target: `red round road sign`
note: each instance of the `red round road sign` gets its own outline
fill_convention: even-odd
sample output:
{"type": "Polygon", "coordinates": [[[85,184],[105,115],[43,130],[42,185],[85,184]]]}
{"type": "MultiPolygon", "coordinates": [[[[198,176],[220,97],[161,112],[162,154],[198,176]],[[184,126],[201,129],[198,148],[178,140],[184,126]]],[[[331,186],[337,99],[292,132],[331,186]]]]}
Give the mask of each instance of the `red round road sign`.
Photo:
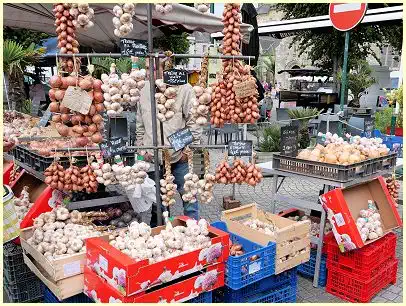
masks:
{"type": "Polygon", "coordinates": [[[330,19],[334,27],[338,30],[343,31],[347,31],[353,28],[361,22],[366,12],[367,7],[367,3],[331,3],[329,7],[329,13],[330,19]]]}

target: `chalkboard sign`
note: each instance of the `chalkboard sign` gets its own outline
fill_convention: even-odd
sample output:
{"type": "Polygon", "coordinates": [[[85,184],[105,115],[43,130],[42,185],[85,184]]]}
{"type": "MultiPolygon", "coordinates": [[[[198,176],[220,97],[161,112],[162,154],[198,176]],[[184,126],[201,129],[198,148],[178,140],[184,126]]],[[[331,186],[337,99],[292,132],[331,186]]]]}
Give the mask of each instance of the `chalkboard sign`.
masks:
{"type": "Polygon", "coordinates": [[[367,118],[364,118],[364,127],[365,137],[370,138],[374,129],[374,122],[373,118],[369,117],[365,117],[367,118]]]}
{"type": "Polygon", "coordinates": [[[148,49],[148,45],[147,41],[143,40],[131,39],[121,38],[120,41],[120,45],[121,55],[126,56],[146,56],[147,54],[148,49]]]}
{"type": "Polygon", "coordinates": [[[103,157],[108,158],[112,157],[116,155],[120,155],[126,152],[127,148],[126,149],[126,144],[123,139],[124,138],[113,138],[100,144],[100,147],[103,157]]]}
{"type": "Polygon", "coordinates": [[[252,141],[229,141],[228,144],[228,155],[231,156],[252,156],[252,141]]]}
{"type": "Polygon", "coordinates": [[[103,118],[103,139],[109,139],[110,137],[109,128],[110,130],[109,122],[109,118],[106,112],[104,112],[102,116],[103,118]]]}
{"type": "Polygon", "coordinates": [[[50,112],[50,107],[49,105],[47,109],[38,123],[37,127],[45,127],[50,119],[52,115],[51,110],[50,112]]]}
{"type": "Polygon", "coordinates": [[[193,136],[191,132],[188,128],[187,128],[180,130],[168,136],[168,139],[171,145],[175,151],[178,151],[182,149],[193,142],[193,136]]]}
{"type": "Polygon", "coordinates": [[[163,79],[165,84],[175,86],[187,84],[188,79],[187,72],[186,70],[175,69],[171,69],[169,70],[165,70],[163,73],[163,79]]]}
{"type": "Polygon", "coordinates": [[[281,127],[281,154],[284,155],[296,157],[298,152],[298,127],[296,126],[283,126],[285,127],[281,127]]]}

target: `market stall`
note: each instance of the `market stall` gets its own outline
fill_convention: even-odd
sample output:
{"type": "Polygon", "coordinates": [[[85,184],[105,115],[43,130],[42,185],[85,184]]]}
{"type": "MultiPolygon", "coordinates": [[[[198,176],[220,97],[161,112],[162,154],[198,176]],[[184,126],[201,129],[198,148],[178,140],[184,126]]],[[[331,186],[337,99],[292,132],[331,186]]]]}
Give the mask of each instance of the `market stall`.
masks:
{"type": "MultiPolygon", "coordinates": [[[[19,143],[11,152],[14,163],[36,179],[27,189],[30,176],[17,180],[14,169],[8,169],[8,176],[16,183],[10,203],[14,205],[21,228],[20,241],[23,251],[17,254],[21,265],[27,267],[36,293],[45,285],[44,297],[46,301],[124,303],[193,302],[295,302],[297,293],[297,271],[311,259],[311,243],[317,244],[314,285],[318,283],[326,217],[333,223],[330,210],[334,210],[334,216],[347,210],[351,203],[334,199],[355,183],[366,182],[381,191],[373,196],[377,206],[369,205],[369,194],[365,194],[359,211],[350,212],[354,215],[361,214],[357,221],[361,226],[348,232],[359,249],[375,246],[377,250],[390,249],[389,255],[380,261],[391,260],[389,268],[397,271],[392,230],[402,224],[399,216],[393,208],[394,182],[383,183],[382,178],[371,180],[394,169],[397,157],[376,139],[352,138],[346,143],[336,135],[324,135],[316,147],[298,151],[298,131],[292,125],[283,130],[282,155],[274,155],[271,172],[274,176],[272,200],[286,200],[297,206],[322,212],[317,227],[306,218],[261,210],[255,203],[241,206],[233,198],[226,201],[229,209],[222,212],[221,221],[210,224],[205,220],[183,216],[170,217],[170,209],[175,203],[176,179],[171,160],[182,149],[187,161],[181,198],[187,203],[209,204],[213,199],[214,184],[256,186],[262,182],[268,164],[256,164],[251,140],[231,141],[224,145],[203,145],[195,143],[191,127],[175,129],[176,101],[187,81],[185,70],[172,69],[171,59],[197,57],[222,59],[222,67],[217,80],[211,87],[207,87],[207,67],[203,67],[198,84],[191,89],[193,102],[190,110],[194,123],[200,127],[209,124],[220,128],[227,124],[255,124],[259,117],[258,92],[248,64],[251,58],[240,54],[243,31],[239,4],[226,4],[220,24],[224,34],[222,55],[153,53],[153,26],[159,18],[165,24],[184,23],[185,29],[217,31],[217,18],[205,28],[192,10],[180,5],[127,4],[98,6],[92,14],[89,5],[56,4],[45,14],[56,21],[60,53],[55,55],[59,73],[51,78],[49,115],[41,120],[52,121],[50,129],[62,136],[58,138],[43,134],[44,126],[26,135],[12,126],[20,116],[12,113],[6,136],[6,142],[19,143]],[[134,43],[120,40],[121,53],[80,53],[77,45],[89,34],[76,36],[73,21],[85,20],[82,26],[88,28],[94,14],[115,14],[111,34],[115,41],[122,36],[135,38],[136,22],[147,21],[148,41],[134,43]],[[146,92],[150,101],[138,107],[150,107],[151,143],[131,145],[128,138],[112,136],[106,127],[114,126],[125,110],[140,103],[140,92],[147,83],[146,92]],[[326,187],[322,205],[300,200],[288,200],[277,195],[279,175],[286,177],[292,175],[324,183],[326,187]],[[127,73],[117,73],[115,64],[99,80],[93,77],[90,61],[86,72],[79,72],[80,59],[103,56],[132,58],[132,69],[127,73]],[[225,150],[223,159],[212,172],[209,150],[225,150]],[[150,58],[149,77],[133,56],[150,58]],[[152,226],[146,214],[156,204],[157,226],[152,226]],[[165,58],[165,69],[162,79],[156,69],[160,58],[165,58]],[[147,159],[147,150],[153,150],[151,163],[147,159]],[[376,223],[369,225],[368,216],[374,216],[376,223]],[[308,169],[311,173],[301,173],[299,169],[308,169]],[[348,151],[346,156],[339,155],[339,151],[348,151]],[[340,188],[331,191],[328,186],[340,188]]],[[[16,297],[20,291],[18,281],[9,275],[7,280],[10,288],[9,296],[16,297]]],[[[19,296],[12,301],[37,300],[39,294],[32,294],[27,297],[19,296]]],[[[338,246],[333,237],[326,248],[337,253],[338,246]]],[[[331,293],[335,279],[331,273],[327,288],[331,293]]],[[[381,288],[396,280],[392,277],[382,282],[381,288]]],[[[31,14],[47,7],[29,8],[31,14]]],[[[8,263],[5,269],[10,272],[14,264],[8,263]]],[[[18,10],[18,6],[8,5],[8,9],[18,10]]],[[[105,41],[105,52],[112,46],[105,41]]]]}

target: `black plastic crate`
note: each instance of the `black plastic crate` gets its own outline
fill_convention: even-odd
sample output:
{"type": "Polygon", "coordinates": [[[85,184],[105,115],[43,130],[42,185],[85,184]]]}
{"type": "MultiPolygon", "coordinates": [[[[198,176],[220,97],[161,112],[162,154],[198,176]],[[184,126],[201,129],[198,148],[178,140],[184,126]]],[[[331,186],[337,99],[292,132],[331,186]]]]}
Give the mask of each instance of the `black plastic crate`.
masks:
{"type": "Polygon", "coordinates": [[[278,154],[273,154],[273,169],[283,171],[300,174],[312,177],[331,180],[331,181],[346,182],[350,181],[354,179],[371,175],[377,173],[378,171],[390,169],[396,166],[396,160],[397,156],[396,153],[390,153],[389,155],[373,159],[366,160],[361,162],[345,166],[306,160],[278,154]]]}
{"type": "Polygon", "coordinates": [[[3,287],[6,292],[8,296],[9,302],[15,303],[22,302],[32,302],[42,300],[43,296],[42,283],[37,277],[33,277],[26,280],[22,282],[11,284],[3,274],[3,287]]]}
{"type": "Polygon", "coordinates": [[[4,267],[13,267],[18,266],[25,263],[24,262],[23,255],[23,251],[21,246],[13,243],[14,242],[9,242],[3,245],[3,261],[4,267]]]}
{"type": "Polygon", "coordinates": [[[3,272],[6,278],[8,279],[9,283],[17,283],[25,280],[31,277],[32,277],[36,275],[30,270],[28,266],[24,263],[25,264],[10,266],[4,266],[3,272]]]}

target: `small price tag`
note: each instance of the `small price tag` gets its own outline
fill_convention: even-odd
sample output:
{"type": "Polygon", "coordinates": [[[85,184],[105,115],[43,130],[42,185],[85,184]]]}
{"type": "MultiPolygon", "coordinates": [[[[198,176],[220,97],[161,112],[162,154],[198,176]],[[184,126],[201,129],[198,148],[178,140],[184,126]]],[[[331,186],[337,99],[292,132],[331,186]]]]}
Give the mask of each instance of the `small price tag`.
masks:
{"type": "Polygon", "coordinates": [[[298,127],[296,126],[283,126],[285,127],[281,127],[281,154],[284,155],[289,156],[293,156],[293,157],[297,156],[298,150],[298,127]]]}
{"type": "Polygon", "coordinates": [[[147,55],[148,47],[148,42],[145,40],[129,39],[125,38],[121,38],[120,41],[120,47],[121,55],[126,56],[145,56],[147,55]]]}
{"type": "Polygon", "coordinates": [[[193,136],[191,132],[188,128],[187,128],[180,130],[168,136],[168,140],[175,151],[178,151],[182,149],[193,142],[193,136]]]}
{"type": "Polygon", "coordinates": [[[188,78],[187,71],[185,70],[175,69],[171,69],[169,70],[165,70],[163,73],[163,80],[165,84],[175,86],[187,84],[188,78]]]}
{"type": "Polygon", "coordinates": [[[231,156],[252,156],[252,141],[229,141],[228,144],[228,155],[231,156]]]}
{"type": "Polygon", "coordinates": [[[259,262],[255,262],[249,265],[249,273],[250,275],[255,273],[259,271],[260,271],[261,267],[261,263],[259,262]]]}
{"type": "Polygon", "coordinates": [[[100,147],[103,157],[108,158],[109,158],[116,155],[120,155],[126,152],[127,149],[126,144],[123,139],[124,138],[120,138],[116,137],[104,142],[100,144],[100,147]]]}
{"type": "Polygon", "coordinates": [[[62,101],[62,105],[74,111],[76,111],[84,115],[88,115],[92,100],[90,97],[87,92],[78,87],[73,86],[69,86],[66,91],[64,97],[62,101]]]}
{"type": "Polygon", "coordinates": [[[64,275],[66,277],[74,275],[82,273],[81,272],[81,266],[80,261],[75,261],[63,265],[64,275]]]}
{"type": "Polygon", "coordinates": [[[256,86],[256,82],[252,80],[250,81],[248,81],[242,82],[233,86],[233,91],[235,92],[235,96],[238,98],[242,98],[250,96],[257,95],[258,93],[256,86]]]}
{"type": "Polygon", "coordinates": [[[49,105],[47,109],[38,123],[37,127],[45,127],[50,119],[52,115],[52,113],[50,111],[50,107],[49,105]]]}

